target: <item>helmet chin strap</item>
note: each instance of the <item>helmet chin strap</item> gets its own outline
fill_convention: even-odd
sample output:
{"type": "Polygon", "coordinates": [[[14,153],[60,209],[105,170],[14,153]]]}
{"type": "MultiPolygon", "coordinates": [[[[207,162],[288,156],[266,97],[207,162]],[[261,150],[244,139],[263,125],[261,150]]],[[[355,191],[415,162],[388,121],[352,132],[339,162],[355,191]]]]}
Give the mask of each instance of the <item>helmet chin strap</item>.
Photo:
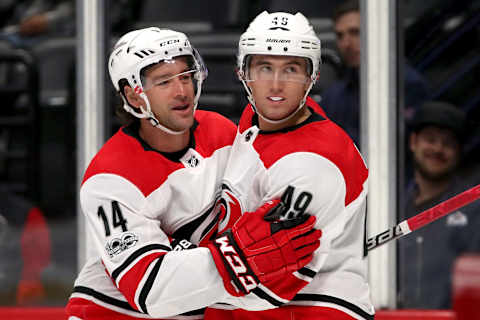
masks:
{"type": "Polygon", "coordinates": [[[307,89],[303,98],[299,104],[299,105],[294,111],[284,118],[277,120],[270,119],[265,116],[260,112],[259,111],[255,104],[254,98],[252,93],[250,89],[247,85],[244,79],[240,79],[244,87],[247,92],[247,98],[255,112],[260,117],[265,121],[271,124],[277,124],[285,122],[291,119],[304,105],[306,101],[308,94],[313,86],[315,82],[316,81],[312,81],[307,89]]]}
{"type": "Polygon", "coordinates": [[[154,114],[151,110],[151,107],[148,99],[145,93],[143,92],[139,94],[142,97],[146,104],[147,110],[144,110],[141,106],[140,109],[141,111],[144,116],[144,118],[148,118],[148,119],[152,125],[153,126],[169,134],[174,135],[178,135],[182,134],[188,130],[186,129],[180,131],[176,131],[172,130],[161,124],[154,114]]]}
{"type": "Polygon", "coordinates": [[[168,134],[177,135],[184,133],[186,129],[182,131],[175,131],[168,128],[160,124],[160,123],[153,113],[151,111],[150,105],[148,100],[146,96],[144,97],[143,98],[142,94],[144,93],[140,94],[146,103],[147,107],[147,110],[140,106],[139,108],[141,112],[137,112],[127,103],[126,99],[122,96],[122,98],[124,102],[123,108],[128,112],[137,118],[142,119],[143,119],[147,118],[152,125],[153,126],[160,129],[168,134]]]}

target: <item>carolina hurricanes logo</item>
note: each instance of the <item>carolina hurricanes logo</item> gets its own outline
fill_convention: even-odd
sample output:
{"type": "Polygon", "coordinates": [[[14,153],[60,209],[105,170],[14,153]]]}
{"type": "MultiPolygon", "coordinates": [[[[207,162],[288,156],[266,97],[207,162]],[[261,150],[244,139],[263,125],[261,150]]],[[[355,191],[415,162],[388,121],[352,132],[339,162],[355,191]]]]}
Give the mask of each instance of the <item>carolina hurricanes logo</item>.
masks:
{"type": "Polygon", "coordinates": [[[224,185],[222,187],[222,191],[220,195],[215,202],[214,208],[212,213],[215,218],[216,223],[211,229],[203,235],[200,242],[200,246],[204,245],[204,242],[209,240],[213,238],[218,234],[229,228],[238,220],[242,213],[240,203],[228,186],[224,185]]]}
{"type": "Polygon", "coordinates": [[[241,207],[239,201],[235,196],[230,190],[224,189],[221,197],[216,204],[215,212],[218,216],[218,234],[229,228],[239,219],[242,214],[241,207]]]}

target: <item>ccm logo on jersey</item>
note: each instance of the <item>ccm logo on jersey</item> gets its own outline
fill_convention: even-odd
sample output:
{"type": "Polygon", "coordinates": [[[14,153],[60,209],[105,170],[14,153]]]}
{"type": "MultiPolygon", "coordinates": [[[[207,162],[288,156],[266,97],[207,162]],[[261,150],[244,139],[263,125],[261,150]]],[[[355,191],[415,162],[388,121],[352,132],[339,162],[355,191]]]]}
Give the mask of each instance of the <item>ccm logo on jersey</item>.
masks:
{"type": "Polygon", "coordinates": [[[239,255],[232,244],[230,238],[226,235],[225,235],[215,239],[217,246],[222,253],[224,258],[228,263],[231,269],[235,275],[234,279],[238,279],[241,284],[247,293],[254,289],[258,286],[258,284],[247,267],[243,262],[239,255]]]}
{"type": "Polygon", "coordinates": [[[115,238],[111,239],[106,245],[105,248],[110,258],[112,258],[122,252],[134,246],[138,241],[138,236],[130,232],[128,232],[123,234],[121,238],[115,238]]]}

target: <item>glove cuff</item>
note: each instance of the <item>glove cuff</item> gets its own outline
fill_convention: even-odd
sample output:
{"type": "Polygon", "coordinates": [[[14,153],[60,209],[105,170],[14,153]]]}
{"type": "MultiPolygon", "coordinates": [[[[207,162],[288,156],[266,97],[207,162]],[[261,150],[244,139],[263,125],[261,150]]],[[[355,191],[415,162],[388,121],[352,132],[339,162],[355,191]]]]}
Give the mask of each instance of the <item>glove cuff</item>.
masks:
{"type": "Polygon", "coordinates": [[[235,296],[242,296],[247,294],[258,286],[259,281],[250,267],[237,244],[230,229],[228,230],[210,242],[209,241],[208,247],[212,253],[212,255],[218,270],[224,281],[225,287],[229,293],[235,296]]]}

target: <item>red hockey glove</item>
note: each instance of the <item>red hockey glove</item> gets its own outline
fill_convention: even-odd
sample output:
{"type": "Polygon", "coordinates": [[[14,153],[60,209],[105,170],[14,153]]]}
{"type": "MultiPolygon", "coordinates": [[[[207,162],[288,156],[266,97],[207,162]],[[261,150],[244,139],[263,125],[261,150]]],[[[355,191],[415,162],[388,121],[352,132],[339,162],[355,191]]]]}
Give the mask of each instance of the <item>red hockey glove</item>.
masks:
{"type": "Polygon", "coordinates": [[[235,296],[240,296],[247,294],[261,283],[265,283],[291,273],[303,267],[311,261],[313,252],[319,247],[321,231],[313,229],[315,222],[315,217],[306,214],[290,220],[278,221],[276,212],[281,211],[279,199],[265,203],[255,212],[246,212],[229,230],[218,236],[207,245],[211,252],[218,270],[223,279],[225,287],[229,293],[235,296]],[[268,221],[263,218],[269,216],[268,221]]]}

